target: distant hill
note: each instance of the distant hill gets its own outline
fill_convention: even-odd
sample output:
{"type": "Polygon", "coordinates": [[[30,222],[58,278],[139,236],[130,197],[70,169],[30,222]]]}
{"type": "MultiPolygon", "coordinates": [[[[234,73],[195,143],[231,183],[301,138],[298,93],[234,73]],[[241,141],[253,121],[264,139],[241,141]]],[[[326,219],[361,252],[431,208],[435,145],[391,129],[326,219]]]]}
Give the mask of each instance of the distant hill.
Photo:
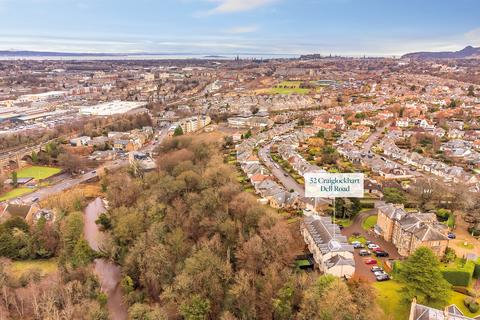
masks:
{"type": "Polygon", "coordinates": [[[476,48],[471,46],[468,46],[463,49],[459,51],[455,51],[433,52],[421,52],[409,53],[402,56],[402,58],[421,59],[455,59],[476,58],[480,58],[480,47],[476,48]]]}
{"type": "Polygon", "coordinates": [[[54,57],[55,56],[73,56],[71,57],[80,56],[113,56],[118,54],[104,53],[82,53],[60,52],[37,51],[34,51],[0,50],[0,56],[7,57],[14,57],[19,56],[23,57],[50,56],[54,57]]]}

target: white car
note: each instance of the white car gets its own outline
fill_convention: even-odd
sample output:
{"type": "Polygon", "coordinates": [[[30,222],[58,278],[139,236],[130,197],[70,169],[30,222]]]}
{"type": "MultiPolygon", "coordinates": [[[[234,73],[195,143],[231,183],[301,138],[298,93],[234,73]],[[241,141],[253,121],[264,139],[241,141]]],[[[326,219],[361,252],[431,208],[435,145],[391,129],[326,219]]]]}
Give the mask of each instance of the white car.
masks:
{"type": "Polygon", "coordinates": [[[368,245],[368,248],[370,249],[381,248],[379,246],[373,243],[372,243],[368,245]]]}

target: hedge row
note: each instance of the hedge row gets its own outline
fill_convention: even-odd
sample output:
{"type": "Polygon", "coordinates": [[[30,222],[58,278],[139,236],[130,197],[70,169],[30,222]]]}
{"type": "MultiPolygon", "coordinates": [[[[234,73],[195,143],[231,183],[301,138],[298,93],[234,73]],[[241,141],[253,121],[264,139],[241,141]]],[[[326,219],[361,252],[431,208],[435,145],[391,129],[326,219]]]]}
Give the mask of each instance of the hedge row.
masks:
{"type": "Polygon", "coordinates": [[[368,209],[373,209],[375,204],[374,202],[361,202],[361,206],[363,209],[370,208],[368,209]]]}
{"type": "Polygon", "coordinates": [[[442,272],[443,276],[448,282],[454,286],[468,286],[471,282],[474,273],[475,267],[475,263],[471,261],[467,261],[462,268],[445,268],[442,272]]]}
{"type": "Polygon", "coordinates": [[[474,278],[479,279],[480,277],[480,259],[474,262],[475,265],[473,275],[474,278]]]}

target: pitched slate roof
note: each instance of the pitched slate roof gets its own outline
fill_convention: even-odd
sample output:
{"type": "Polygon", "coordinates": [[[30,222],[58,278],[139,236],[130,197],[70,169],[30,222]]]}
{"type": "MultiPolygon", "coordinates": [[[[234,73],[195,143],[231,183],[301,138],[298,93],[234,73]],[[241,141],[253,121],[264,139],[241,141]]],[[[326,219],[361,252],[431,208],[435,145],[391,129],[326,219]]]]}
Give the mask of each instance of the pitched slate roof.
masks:
{"type": "Polygon", "coordinates": [[[419,304],[415,304],[413,312],[413,320],[472,320],[479,319],[479,317],[473,318],[468,317],[463,314],[456,305],[451,305],[447,307],[446,311],[436,309],[419,304]]]}
{"type": "Polygon", "coordinates": [[[341,234],[340,230],[338,225],[332,223],[330,217],[322,217],[313,215],[315,216],[305,217],[304,220],[304,225],[314,240],[317,246],[324,255],[330,252],[343,251],[354,252],[353,246],[349,244],[347,238],[341,234]],[[338,245],[338,247],[334,247],[329,245],[333,239],[338,245]]]}
{"type": "Polygon", "coordinates": [[[377,208],[389,218],[398,222],[403,230],[412,234],[421,241],[435,241],[448,240],[446,233],[446,227],[437,221],[433,213],[408,213],[403,209],[397,207],[390,203],[382,205],[377,208]]]}

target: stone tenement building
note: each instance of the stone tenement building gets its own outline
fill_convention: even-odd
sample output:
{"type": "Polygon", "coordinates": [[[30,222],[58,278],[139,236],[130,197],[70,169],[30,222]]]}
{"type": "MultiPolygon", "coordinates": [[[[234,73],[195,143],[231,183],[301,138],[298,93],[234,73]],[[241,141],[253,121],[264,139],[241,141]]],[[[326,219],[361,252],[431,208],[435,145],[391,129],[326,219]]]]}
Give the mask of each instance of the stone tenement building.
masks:
{"type": "Polygon", "coordinates": [[[408,213],[403,208],[390,203],[387,204],[383,203],[376,206],[378,213],[377,225],[375,227],[375,232],[380,235],[387,241],[391,242],[397,247],[398,251],[401,256],[408,256],[412,253],[419,247],[429,247],[438,257],[442,257],[448,245],[447,227],[437,221],[435,214],[431,213],[408,213]]]}

